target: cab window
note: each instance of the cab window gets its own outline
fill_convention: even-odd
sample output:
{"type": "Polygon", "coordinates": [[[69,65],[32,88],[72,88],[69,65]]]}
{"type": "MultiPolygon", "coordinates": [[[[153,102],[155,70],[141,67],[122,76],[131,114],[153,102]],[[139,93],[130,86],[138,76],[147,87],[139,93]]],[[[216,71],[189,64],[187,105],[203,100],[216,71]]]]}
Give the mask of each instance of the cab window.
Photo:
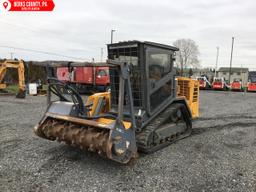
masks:
{"type": "Polygon", "coordinates": [[[100,76],[107,76],[107,74],[105,70],[99,70],[97,75],[100,76]]]}
{"type": "Polygon", "coordinates": [[[172,62],[171,55],[168,53],[155,53],[151,52],[153,53],[149,53],[148,59],[149,69],[149,77],[150,79],[159,80],[164,76],[170,72],[171,72],[172,68],[172,62]]]}

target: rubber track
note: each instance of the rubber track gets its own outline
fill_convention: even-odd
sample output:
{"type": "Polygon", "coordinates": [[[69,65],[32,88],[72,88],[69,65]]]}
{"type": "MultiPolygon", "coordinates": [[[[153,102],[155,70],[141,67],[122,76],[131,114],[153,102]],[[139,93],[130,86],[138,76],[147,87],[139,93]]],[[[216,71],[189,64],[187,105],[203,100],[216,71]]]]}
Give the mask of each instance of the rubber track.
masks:
{"type": "Polygon", "coordinates": [[[174,142],[190,135],[191,133],[191,127],[184,132],[177,132],[176,134],[167,136],[162,141],[161,139],[162,142],[155,145],[155,143],[149,143],[149,139],[152,139],[154,132],[163,124],[168,120],[170,121],[170,114],[172,113],[181,106],[184,104],[173,104],[166,109],[162,112],[151,122],[143,129],[141,133],[138,134],[136,138],[137,140],[137,145],[140,151],[147,153],[151,153],[156,151],[174,142]]]}

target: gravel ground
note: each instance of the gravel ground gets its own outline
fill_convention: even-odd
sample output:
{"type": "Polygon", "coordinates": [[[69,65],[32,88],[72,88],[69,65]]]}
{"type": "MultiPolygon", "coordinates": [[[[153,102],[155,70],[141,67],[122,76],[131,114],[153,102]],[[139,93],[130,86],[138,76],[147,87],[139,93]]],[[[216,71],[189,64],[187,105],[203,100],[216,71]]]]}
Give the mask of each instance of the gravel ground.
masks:
{"type": "Polygon", "coordinates": [[[0,191],[196,191],[256,191],[256,93],[237,93],[201,91],[200,106],[201,117],[194,121],[192,136],[177,142],[151,155],[141,155],[134,165],[125,166],[99,157],[95,154],[81,151],[68,146],[36,137],[33,133],[32,129],[44,113],[46,97],[28,97],[24,100],[19,100],[12,97],[0,97],[0,191]]]}

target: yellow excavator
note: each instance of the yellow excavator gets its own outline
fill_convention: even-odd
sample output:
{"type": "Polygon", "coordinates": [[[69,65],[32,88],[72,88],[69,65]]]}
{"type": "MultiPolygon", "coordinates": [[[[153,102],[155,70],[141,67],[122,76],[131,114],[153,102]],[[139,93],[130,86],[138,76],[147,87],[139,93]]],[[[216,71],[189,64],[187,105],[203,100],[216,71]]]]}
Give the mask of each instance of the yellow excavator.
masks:
{"type": "Polygon", "coordinates": [[[25,77],[24,73],[25,73],[24,65],[24,61],[20,60],[5,60],[2,62],[0,62],[0,90],[5,90],[7,86],[6,85],[3,81],[5,76],[8,69],[13,68],[13,69],[17,69],[18,73],[18,82],[19,88],[18,92],[16,96],[18,98],[25,98],[26,94],[25,85],[25,77]]]}
{"type": "Polygon", "coordinates": [[[52,63],[47,65],[52,67],[69,66],[75,67],[80,66],[109,66],[111,92],[97,93],[87,97],[81,96],[74,88],[50,75],[54,74],[48,70],[48,105],[47,110],[40,122],[34,127],[35,134],[42,138],[54,141],[64,142],[72,146],[97,153],[112,160],[124,164],[137,157],[138,152],[150,153],[163,148],[174,142],[189,136],[192,131],[192,119],[199,116],[199,85],[198,81],[187,78],[177,77],[173,65],[175,58],[175,51],[179,50],[175,47],[151,42],[131,41],[108,44],[108,59],[106,63],[52,63]]]}

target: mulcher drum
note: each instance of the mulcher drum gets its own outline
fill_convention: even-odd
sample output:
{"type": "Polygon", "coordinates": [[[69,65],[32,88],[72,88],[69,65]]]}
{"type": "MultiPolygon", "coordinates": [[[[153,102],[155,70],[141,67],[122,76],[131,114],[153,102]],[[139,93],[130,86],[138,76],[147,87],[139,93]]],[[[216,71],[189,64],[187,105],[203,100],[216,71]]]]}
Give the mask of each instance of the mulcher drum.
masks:
{"type": "Polygon", "coordinates": [[[109,130],[91,127],[87,127],[70,122],[65,121],[51,118],[47,118],[41,126],[35,131],[38,136],[51,140],[56,140],[60,142],[65,142],[66,144],[93,152],[97,152],[99,154],[103,156],[109,156],[111,153],[112,143],[109,139],[109,130]]]}

